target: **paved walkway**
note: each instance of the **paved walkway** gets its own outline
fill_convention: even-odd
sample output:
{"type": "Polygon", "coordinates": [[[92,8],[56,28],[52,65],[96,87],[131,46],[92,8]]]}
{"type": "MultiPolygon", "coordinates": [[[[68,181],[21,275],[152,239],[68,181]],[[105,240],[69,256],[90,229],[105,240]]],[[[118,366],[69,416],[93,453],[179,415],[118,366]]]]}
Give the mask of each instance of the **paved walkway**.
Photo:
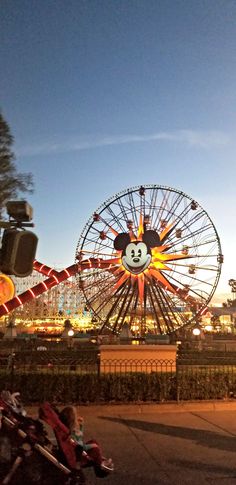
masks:
{"type": "MultiPolygon", "coordinates": [[[[160,485],[202,485],[207,484],[236,485],[236,402],[221,402],[209,403],[197,403],[148,405],[80,406],[80,413],[85,417],[85,435],[87,439],[94,437],[102,444],[105,455],[113,458],[115,465],[115,473],[103,480],[94,478],[93,470],[86,470],[89,485],[119,485],[125,484],[132,485],[147,484],[160,485]]],[[[31,409],[30,414],[35,412],[31,409]]]]}

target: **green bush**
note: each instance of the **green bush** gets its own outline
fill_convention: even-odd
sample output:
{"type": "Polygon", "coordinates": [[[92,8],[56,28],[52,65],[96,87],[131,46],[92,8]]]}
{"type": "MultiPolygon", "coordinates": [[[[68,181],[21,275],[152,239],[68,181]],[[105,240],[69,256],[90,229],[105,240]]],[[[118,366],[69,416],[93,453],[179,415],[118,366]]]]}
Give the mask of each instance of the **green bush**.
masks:
{"type": "Polygon", "coordinates": [[[180,400],[197,400],[226,399],[235,394],[236,388],[236,374],[222,371],[215,368],[212,372],[207,366],[205,369],[199,369],[193,372],[189,371],[178,373],[178,395],[180,400]]]}
{"type": "Polygon", "coordinates": [[[15,391],[19,389],[24,403],[28,404],[39,403],[45,400],[54,400],[59,403],[69,402],[74,403],[117,402],[157,401],[172,400],[175,393],[175,389],[176,385],[172,375],[167,373],[165,374],[152,373],[148,374],[142,373],[112,374],[103,374],[99,377],[95,374],[79,374],[73,373],[63,374],[51,372],[52,373],[37,373],[30,371],[26,373],[22,373],[18,371],[14,375],[14,379],[5,373],[0,374],[0,389],[12,387],[12,382],[15,391]]]}
{"type": "Polygon", "coordinates": [[[183,400],[198,400],[225,399],[236,395],[236,372],[225,369],[197,368],[188,367],[177,371],[177,373],[145,373],[139,372],[114,374],[110,373],[98,375],[94,373],[80,374],[73,372],[63,373],[51,371],[47,372],[35,372],[31,370],[27,372],[15,371],[13,376],[4,370],[0,370],[0,389],[12,388],[21,392],[22,399],[25,404],[41,403],[45,400],[61,403],[84,403],[135,402],[157,402],[183,400]]]}

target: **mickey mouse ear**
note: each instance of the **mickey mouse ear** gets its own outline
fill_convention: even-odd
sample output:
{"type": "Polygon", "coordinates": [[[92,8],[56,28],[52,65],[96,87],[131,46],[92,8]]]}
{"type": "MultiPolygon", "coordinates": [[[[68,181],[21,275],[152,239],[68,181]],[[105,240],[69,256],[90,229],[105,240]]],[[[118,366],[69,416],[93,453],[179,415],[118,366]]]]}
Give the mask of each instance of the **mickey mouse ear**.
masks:
{"type": "Polygon", "coordinates": [[[114,248],[117,250],[121,250],[125,249],[125,248],[130,242],[130,238],[129,234],[125,233],[121,233],[117,235],[114,241],[114,248]]]}
{"type": "Polygon", "coordinates": [[[146,231],[145,231],[142,237],[143,242],[149,246],[150,247],[155,247],[160,245],[160,238],[157,232],[153,230],[148,230],[146,231]]]}

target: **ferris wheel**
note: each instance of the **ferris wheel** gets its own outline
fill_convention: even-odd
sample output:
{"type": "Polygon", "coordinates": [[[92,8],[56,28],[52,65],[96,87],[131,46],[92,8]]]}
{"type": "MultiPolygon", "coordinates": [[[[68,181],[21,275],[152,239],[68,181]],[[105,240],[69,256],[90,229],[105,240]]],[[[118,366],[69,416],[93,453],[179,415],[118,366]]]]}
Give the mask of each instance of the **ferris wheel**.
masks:
{"type": "Polygon", "coordinates": [[[205,210],[193,199],[181,191],[168,187],[156,185],[145,185],[126,189],[110,198],[97,209],[84,227],[76,249],[76,260],[79,265],[79,271],[77,276],[78,286],[82,290],[87,307],[92,310],[94,316],[100,323],[100,331],[104,332],[108,330],[118,334],[125,322],[140,329],[140,333],[150,331],[161,334],[168,334],[188,324],[201,313],[213,296],[219,279],[223,259],[219,237],[212,221],[205,210]]]}

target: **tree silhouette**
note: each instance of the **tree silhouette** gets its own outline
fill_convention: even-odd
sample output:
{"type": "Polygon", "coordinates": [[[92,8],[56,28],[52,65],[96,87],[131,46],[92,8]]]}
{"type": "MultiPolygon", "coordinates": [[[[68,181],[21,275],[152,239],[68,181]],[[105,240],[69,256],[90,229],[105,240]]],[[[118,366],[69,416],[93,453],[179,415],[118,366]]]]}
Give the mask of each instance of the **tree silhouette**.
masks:
{"type": "Polygon", "coordinates": [[[18,197],[18,194],[27,192],[32,194],[33,188],[33,182],[31,173],[19,173],[14,162],[15,158],[12,148],[13,143],[14,139],[12,135],[8,124],[0,111],[0,218],[2,217],[4,209],[6,202],[10,200],[18,197]]]}

